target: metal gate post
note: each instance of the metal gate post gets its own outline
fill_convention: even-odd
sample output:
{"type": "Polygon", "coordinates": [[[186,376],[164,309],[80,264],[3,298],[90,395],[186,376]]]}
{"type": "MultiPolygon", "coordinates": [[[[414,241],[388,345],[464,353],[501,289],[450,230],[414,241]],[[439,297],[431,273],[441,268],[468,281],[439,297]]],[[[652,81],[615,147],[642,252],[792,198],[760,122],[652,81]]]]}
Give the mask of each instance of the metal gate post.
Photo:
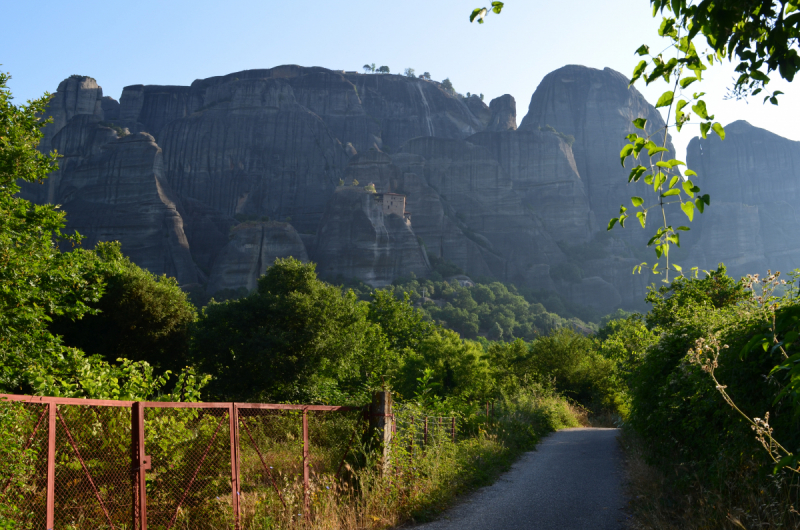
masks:
{"type": "Polygon", "coordinates": [[[132,406],[132,421],[136,426],[136,435],[134,440],[134,444],[136,456],[134,463],[136,470],[138,497],[139,530],[147,530],[146,482],[146,471],[151,468],[150,456],[145,455],[144,424],[144,406],[142,402],[135,402],[132,406]]]}
{"type": "Polygon", "coordinates": [[[308,423],[307,408],[304,408],[302,418],[303,442],[303,463],[304,497],[304,512],[306,519],[310,518],[309,485],[309,434],[308,423]]]}
{"type": "Polygon", "coordinates": [[[56,424],[56,419],[57,405],[53,402],[48,404],[49,423],[48,424],[48,445],[47,468],[46,514],[46,529],[53,530],[54,526],[54,495],[55,473],[56,424]]]}
{"type": "Polygon", "coordinates": [[[240,485],[239,462],[238,411],[237,405],[233,403],[229,405],[229,420],[230,440],[231,462],[232,503],[234,514],[234,526],[235,530],[239,530],[240,526],[240,485]]]}

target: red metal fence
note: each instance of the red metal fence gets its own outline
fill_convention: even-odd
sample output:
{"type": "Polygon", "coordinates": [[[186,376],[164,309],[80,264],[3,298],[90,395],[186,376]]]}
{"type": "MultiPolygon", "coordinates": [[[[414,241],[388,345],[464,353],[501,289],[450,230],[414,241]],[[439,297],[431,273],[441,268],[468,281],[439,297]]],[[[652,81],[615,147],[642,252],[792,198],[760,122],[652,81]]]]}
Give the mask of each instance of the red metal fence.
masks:
{"type": "Polygon", "coordinates": [[[8,425],[0,449],[0,523],[9,522],[18,529],[129,529],[239,528],[268,518],[277,511],[310,517],[316,493],[334,486],[366,427],[364,410],[347,407],[235,403],[182,403],[117,401],[0,395],[8,425]]]}

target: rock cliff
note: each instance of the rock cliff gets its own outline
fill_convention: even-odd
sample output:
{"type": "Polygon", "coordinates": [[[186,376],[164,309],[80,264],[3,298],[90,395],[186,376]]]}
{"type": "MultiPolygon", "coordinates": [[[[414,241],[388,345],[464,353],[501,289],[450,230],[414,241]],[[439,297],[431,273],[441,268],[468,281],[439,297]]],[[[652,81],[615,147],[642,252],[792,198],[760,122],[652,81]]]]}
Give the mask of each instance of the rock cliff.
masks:
{"type": "MultiPolygon", "coordinates": [[[[569,65],[546,76],[533,94],[527,114],[517,130],[516,101],[508,94],[492,100],[488,107],[479,97],[465,98],[442,89],[438,83],[403,76],[359,74],[290,65],[197,80],[189,86],[128,86],[118,101],[106,96],[93,78],[73,76],[60,84],[47,112],[53,117],[40,148],[62,152],[61,167],[44,185],[24,184],[22,195],[35,201],[63,204],[70,227],[88,236],[87,245],[103,240],[119,240],[126,255],[154,272],[175,275],[182,285],[204,285],[207,292],[250,289],[277,256],[316,261],[323,278],[356,277],[377,287],[413,273],[422,278],[431,272],[428,256],[447,259],[473,277],[487,276],[542,290],[556,290],[572,302],[602,311],[640,307],[651,276],[629,274],[641,260],[647,231],[635,228],[605,233],[608,220],[632,194],[617,155],[634,118],[647,117],[649,131],[663,125],[658,112],[618,72],[569,65]],[[386,192],[404,195],[408,217],[386,213],[378,197],[386,192]],[[378,193],[363,189],[372,183],[378,193]]],[[[712,204],[685,240],[683,255],[707,268],[723,260],[742,273],[793,267],[800,257],[800,243],[795,238],[799,145],[743,123],[729,125],[727,141],[695,140],[690,146],[688,164],[700,174],[699,185],[712,196],[712,204]]]]}
{"type": "Polygon", "coordinates": [[[255,289],[259,277],[266,273],[267,268],[272,265],[277,258],[293,257],[307,263],[308,257],[304,244],[295,229],[289,223],[269,222],[244,222],[230,230],[230,240],[219,252],[209,279],[207,292],[212,295],[223,289],[237,290],[242,287],[249,291],[255,289]]]}
{"type": "Polygon", "coordinates": [[[800,142],[791,141],[742,121],[737,121],[725,126],[726,138],[723,142],[715,135],[709,135],[708,139],[694,138],[687,148],[687,164],[698,173],[697,181],[703,192],[711,196],[711,204],[702,215],[696,217],[700,237],[688,260],[705,269],[715,267],[720,262],[724,262],[732,275],[739,276],[751,273],[763,274],[769,269],[787,272],[800,266],[800,238],[797,228],[800,217],[797,206],[800,196],[800,142]]]}
{"type": "Polygon", "coordinates": [[[385,214],[380,203],[376,200],[377,194],[359,188],[342,186],[337,189],[328,206],[319,228],[313,258],[318,264],[317,269],[322,278],[335,279],[338,275],[357,278],[377,288],[388,285],[399,276],[407,276],[412,273],[420,277],[426,277],[430,271],[428,260],[416,237],[409,221],[395,214],[385,214]]]}
{"type": "MultiPolygon", "coordinates": [[[[627,182],[628,171],[620,167],[618,154],[625,141],[624,137],[635,130],[631,121],[642,116],[647,119],[646,132],[650,133],[664,126],[664,122],[657,110],[633,87],[628,88],[628,79],[623,75],[608,68],[601,70],[574,65],[569,65],[547,74],[533,94],[527,114],[520,125],[519,131],[533,131],[550,127],[567,137],[573,137],[572,149],[578,172],[585,183],[592,211],[602,227],[618,214],[620,203],[629,203],[630,191],[627,182]]],[[[642,233],[628,230],[624,236],[642,233]]],[[[675,158],[672,150],[669,158],[675,158]]]]}

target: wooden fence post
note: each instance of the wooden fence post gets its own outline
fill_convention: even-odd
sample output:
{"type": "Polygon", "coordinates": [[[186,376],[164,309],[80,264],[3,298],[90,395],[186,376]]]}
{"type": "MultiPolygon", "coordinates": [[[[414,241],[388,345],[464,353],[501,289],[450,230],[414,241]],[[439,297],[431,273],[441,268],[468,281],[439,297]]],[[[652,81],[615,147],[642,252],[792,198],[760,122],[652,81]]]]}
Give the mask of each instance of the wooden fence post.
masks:
{"type": "Polygon", "coordinates": [[[390,392],[384,391],[375,393],[370,408],[370,432],[372,433],[373,439],[377,439],[382,453],[382,461],[384,473],[390,469],[391,459],[390,455],[393,430],[394,417],[392,411],[392,400],[390,392]]]}

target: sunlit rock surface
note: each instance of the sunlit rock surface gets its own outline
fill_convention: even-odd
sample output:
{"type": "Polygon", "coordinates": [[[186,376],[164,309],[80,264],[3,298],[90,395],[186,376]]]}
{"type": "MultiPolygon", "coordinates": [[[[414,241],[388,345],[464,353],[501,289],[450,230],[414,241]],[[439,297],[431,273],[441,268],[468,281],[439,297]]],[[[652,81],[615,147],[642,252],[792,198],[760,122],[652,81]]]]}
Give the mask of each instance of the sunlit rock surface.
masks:
{"type": "Polygon", "coordinates": [[[725,126],[726,139],[722,141],[714,134],[709,134],[708,139],[694,138],[687,148],[687,164],[698,173],[697,181],[702,193],[709,193],[711,201],[704,214],[695,216],[701,237],[692,250],[692,259],[698,267],[709,269],[724,261],[732,275],[739,276],[751,273],[765,274],[766,269],[779,270],[785,273],[800,266],[800,217],[797,204],[800,199],[800,142],[792,141],[751,125],[745,121],[737,121],[725,126]]]}
{"type": "MultiPolygon", "coordinates": [[[[405,275],[428,276],[431,271],[428,256],[446,259],[473,278],[490,277],[545,291],[557,291],[571,302],[603,312],[619,307],[641,309],[647,285],[657,277],[631,273],[634,267],[655,257],[643,244],[652,233],[629,221],[625,229],[606,232],[607,223],[634,194],[654,201],[652,189],[626,183],[632,164],[620,168],[618,153],[636,117],[648,118],[648,133],[664,125],[657,111],[618,72],[571,65],[548,74],[534,91],[527,114],[517,130],[516,102],[510,94],[496,98],[487,106],[477,95],[467,98],[442,89],[438,82],[403,76],[358,73],[288,65],[197,80],[189,86],[126,86],[118,102],[106,96],[93,78],[74,76],[60,83],[47,111],[55,123],[47,126],[41,151],[59,150],[61,167],[42,185],[25,183],[21,195],[34,201],[63,204],[70,228],[87,235],[87,247],[100,240],[120,240],[124,254],[154,272],[175,275],[182,285],[202,285],[209,294],[223,290],[249,290],[277,256],[316,261],[323,278],[354,277],[379,287],[405,275]],[[367,186],[371,183],[377,192],[405,195],[407,216],[386,215],[367,186]]],[[[800,157],[799,145],[738,121],[728,127],[728,140],[694,140],[689,147],[689,166],[699,173],[698,183],[713,199],[705,215],[698,215],[674,256],[685,267],[709,268],[724,260],[735,274],[794,268],[800,257],[800,242],[796,236],[800,157]]]]}

